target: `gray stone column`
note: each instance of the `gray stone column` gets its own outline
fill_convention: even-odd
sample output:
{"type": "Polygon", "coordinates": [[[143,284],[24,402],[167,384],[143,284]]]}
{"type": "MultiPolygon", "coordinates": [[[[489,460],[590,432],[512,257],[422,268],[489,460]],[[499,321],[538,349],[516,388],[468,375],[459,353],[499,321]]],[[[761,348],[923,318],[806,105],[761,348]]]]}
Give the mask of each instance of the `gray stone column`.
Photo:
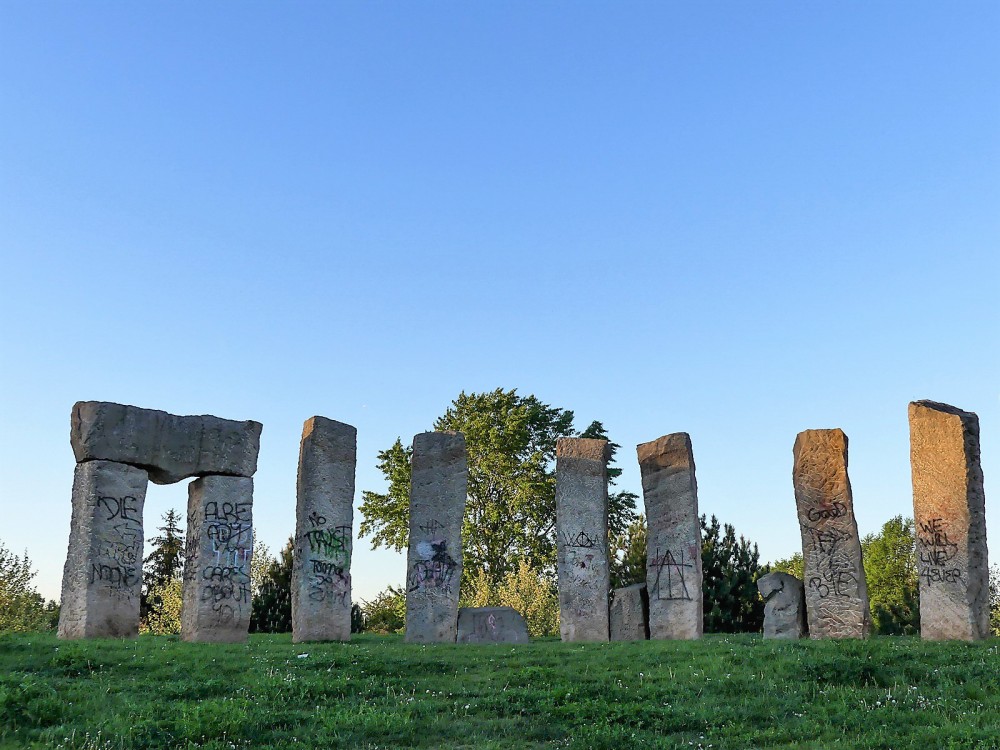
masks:
{"type": "Polygon", "coordinates": [[[186,553],[183,587],[182,639],[186,641],[217,642],[241,642],[246,639],[251,615],[251,584],[253,479],[246,477],[220,476],[204,476],[189,484],[186,553]]]}
{"type": "Polygon", "coordinates": [[[406,622],[405,641],[410,642],[456,642],[459,594],[462,568],[462,530],[467,492],[467,460],[464,436],[456,432],[429,432],[416,435],[413,441],[407,569],[406,622]]]}
{"type": "Polygon", "coordinates": [[[296,527],[291,586],[291,602],[293,641],[351,640],[351,578],[352,532],[356,461],[356,428],[317,415],[305,422],[301,441],[297,484],[296,527]]]}
{"type": "Polygon", "coordinates": [[[695,466],[690,438],[687,433],[674,433],[637,446],[647,523],[647,587],[649,598],[649,626],[651,639],[698,639],[703,634],[703,609],[701,539],[695,466]]]}
{"type": "Polygon", "coordinates": [[[804,564],[804,580],[810,638],[864,638],[872,633],[867,588],[847,466],[848,439],[841,429],[805,430],[797,436],[794,446],[793,483],[802,540],[804,564]]]}
{"type": "Polygon", "coordinates": [[[101,637],[135,637],[138,632],[144,533],[142,517],[147,484],[147,471],[129,465],[101,459],[76,464],[72,493],[72,516],[68,552],[64,569],[58,637],[66,639],[101,637]]]}
{"type": "Polygon", "coordinates": [[[556,455],[557,567],[561,637],[563,641],[608,641],[610,636],[609,612],[610,572],[608,545],[608,507],[607,476],[608,444],[606,440],[578,438],[562,438],[557,441],[556,455]]]}
{"type": "Polygon", "coordinates": [[[983,474],[980,463],[979,424],[977,415],[948,405],[929,401],[919,401],[909,404],[909,415],[914,513],[918,560],[921,637],[930,640],[977,640],[989,637],[989,590],[983,474]]]}

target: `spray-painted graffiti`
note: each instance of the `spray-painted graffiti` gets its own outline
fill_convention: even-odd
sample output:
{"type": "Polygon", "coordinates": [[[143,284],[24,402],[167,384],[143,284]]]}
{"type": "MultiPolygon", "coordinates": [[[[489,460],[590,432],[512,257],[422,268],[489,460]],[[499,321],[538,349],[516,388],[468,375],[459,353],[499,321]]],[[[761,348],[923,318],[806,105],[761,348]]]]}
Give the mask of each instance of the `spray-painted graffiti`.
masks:
{"type": "Polygon", "coordinates": [[[949,538],[946,524],[943,518],[933,518],[919,521],[919,530],[917,536],[919,558],[921,565],[919,575],[926,585],[934,583],[962,583],[962,571],[960,567],[955,567],[952,561],[958,554],[960,546],[949,538]]]}
{"type": "Polygon", "coordinates": [[[408,574],[407,587],[408,591],[416,591],[422,589],[431,589],[442,590],[447,593],[452,593],[452,588],[458,567],[458,563],[448,552],[446,540],[431,540],[416,543],[418,558],[412,566],[408,574]]]}
{"type": "Polygon", "coordinates": [[[199,561],[200,566],[188,568],[187,575],[200,575],[200,602],[210,605],[217,624],[224,625],[241,620],[244,609],[251,607],[251,590],[250,565],[253,547],[252,502],[218,502],[212,501],[205,504],[205,522],[202,531],[209,556],[199,561]]]}
{"type": "MultiPolygon", "coordinates": [[[[809,577],[806,585],[818,595],[822,601],[830,597],[856,597],[858,593],[858,569],[845,544],[854,538],[851,533],[835,526],[805,526],[812,541],[811,557],[816,561],[814,568],[817,573],[809,577]]],[[[847,512],[845,504],[835,501],[830,506],[809,509],[806,513],[808,518],[827,521],[844,516],[847,512]]]]}
{"type": "Polygon", "coordinates": [[[649,596],[658,600],[691,600],[692,596],[688,584],[694,571],[694,564],[683,549],[677,554],[670,550],[661,551],[657,547],[648,567],[654,571],[653,586],[649,596]]]}
{"type": "Polygon", "coordinates": [[[308,597],[312,602],[333,602],[345,606],[349,603],[350,587],[350,568],[352,531],[349,525],[341,525],[330,528],[326,517],[314,510],[307,518],[310,528],[302,535],[306,544],[299,544],[304,558],[302,567],[308,586],[308,597]]]}
{"type": "Polygon", "coordinates": [[[115,598],[130,601],[139,595],[141,576],[141,547],[143,536],[141,521],[141,503],[133,496],[97,496],[93,502],[95,510],[94,521],[97,536],[95,540],[97,556],[92,561],[87,580],[89,586],[102,588],[115,598]]]}

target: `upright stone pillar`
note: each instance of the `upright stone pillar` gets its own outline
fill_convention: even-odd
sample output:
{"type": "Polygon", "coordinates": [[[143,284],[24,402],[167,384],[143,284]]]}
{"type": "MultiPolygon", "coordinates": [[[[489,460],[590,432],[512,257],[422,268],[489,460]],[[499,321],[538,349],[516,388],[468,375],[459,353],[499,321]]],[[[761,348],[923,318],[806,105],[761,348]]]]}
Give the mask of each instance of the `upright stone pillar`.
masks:
{"type": "Polygon", "coordinates": [[[216,642],[241,642],[246,639],[251,615],[251,564],[253,543],[252,518],[253,479],[245,477],[211,475],[199,478],[189,484],[186,554],[183,588],[182,627],[181,634],[184,641],[216,642]]]}
{"type": "Polygon", "coordinates": [[[296,529],[291,588],[291,605],[293,641],[351,640],[351,573],[353,503],[355,488],[356,453],[356,428],[317,415],[305,422],[301,441],[297,484],[296,529]]]}
{"type": "Polygon", "coordinates": [[[101,637],[135,637],[138,631],[144,534],[142,516],[147,484],[147,471],[126,464],[102,460],[91,460],[76,465],[72,493],[72,517],[68,553],[64,569],[58,637],[67,639],[101,637]]]}
{"type": "Polygon", "coordinates": [[[703,612],[701,539],[694,457],[688,433],[674,433],[637,446],[647,523],[647,587],[649,599],[649,629],[651,639],[698,639],[703,634],[703,612]]]}
{"type": "Polygon", "coordinates": [[[983,474],[980,463],[979,424],[977,415],[948,405],[929,401],[917,401],[909,405],[912,480],[919,574],[921,637],[930,640],[978,640],[989,636],[989,591],[983,474]]]}
{"type": "Polygon", "coordinates": [[[606,440],[578,438],[562,438],[557,441],[556,496],[557,567],[561,637],[563,641],[608,641],[610,636],[609,612],[610,572],[608,549],[608,509],[607,476],[608,444],[606,440]]]}
{"type": "Polygon", "coordinates": [[[406,621],[405,641],[422,643],[457,642],[459,590],[462,568],[462,542],[461,535],[467,492],[467,460],[464,436],[456,432],[429,432],[416,435],[413,441],[407,569],[406,621]]]}
{"type": "Polygon", "coordinates": [[[848,437],[840,429],[805,430],[797,436],[794,446],[793,483],[802,540],[804,564],[804,580],[809,632],[811,638],[865,638],[872,632],[867,588],[847,466],[848,437]]]}

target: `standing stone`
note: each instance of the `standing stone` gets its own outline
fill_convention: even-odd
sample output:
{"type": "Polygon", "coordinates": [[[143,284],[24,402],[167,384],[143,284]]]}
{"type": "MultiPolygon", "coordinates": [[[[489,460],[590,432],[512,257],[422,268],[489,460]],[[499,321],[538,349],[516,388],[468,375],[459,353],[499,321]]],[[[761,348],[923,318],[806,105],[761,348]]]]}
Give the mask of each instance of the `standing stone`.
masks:
{"type": "Polygon", "coordinates": [[[124,464],[109,461],[95,460],[76,465],[72,493],[72,517],[68,553],[64,569],[58,637],[67,639],[100,637],[135,637],[138,631],[144,535],[142,517],[147,484],[147,471],[124,464]]]}
{"type": "Polygon", "coordinates": [[[624,641],[645,640],[649,638],[648,614],[649,603],[646,583],[641,583],[613,590],[610,611],[610,641],[624,641]]]}
{"type": "Polygon", "coordinates": [[[557,441],[556,453],[557,567],[561,637],[563,641],[609,641],[610,562],[608,552],[608,508],[607,477],[608,441],[598,439],[562,438],[557,441]]]}
{"type": "Polygon", "coordinates": [[[356,427],[317,416],[305,421],[300,448],[297,489],[295,546],[293,555],[291,605],[293,641],[350,640],[351,626],[351,573],[353,507],[356,461],[356,427]]]}
{"type": "Polygon", "coordinates": [[[649,593],[649,621],[650,637],[654,639],[698,639],[703,634],[703,613],[701,539],[694,457],[688,433],[674,433],[637,446],[647,522],[647,589],[649,593]]]}
{"type": "Polygon", "coordinates": [[[216,642],[241,642],[246,639],[251,615],[251,565],[253,541],[252,520],[253,479],[247,477],[205,476],[190,483],[189,488],[186,553],[183,588],[182,627],[181,634],[184,641],[216,642]]]}
{"type": "Polygon", "coordinates": [[[464,435],[456,432],[426,432],[414,436],[411,464],[411,479],[405,641],[422,643],[455,642],[457,637],[458,602],[462,568],[462,530],[467,492],[467,461],[464,435]]]}
{"type": "Polygon", "coordinates": [[[848,439],[841,429],[804,430],[797,436],[794,446],[793,482],[803,549],[805,590],[810,638],[865,638],[872,632],[867,588],[847,466],[848,439]]]}
{"type": "Polygon", "coordinates": [[[499,607],[459,608],[457,643],[529,643],[529,636],[526,624],[520,613],[510,607],[499,607]]]}
{"type": "Polygon", "coordinates": [[[758,578],[757,587],[765,603],[763,634],[764,639],[798,639],[806,637],[808,633],[804,587],[802,581],[792,575],[782,572],[773,572],[758,578]]]}
{"type": "Polygon", "coordinates": [[[989,591],[983,474],[980,463],[979,424],[977,415],[948,405],[929,401],[918,401],[909,404],[913,498],[919,562],[919,588],[921,637],[932,640],[978,640],[989,636],[989,591]]]}

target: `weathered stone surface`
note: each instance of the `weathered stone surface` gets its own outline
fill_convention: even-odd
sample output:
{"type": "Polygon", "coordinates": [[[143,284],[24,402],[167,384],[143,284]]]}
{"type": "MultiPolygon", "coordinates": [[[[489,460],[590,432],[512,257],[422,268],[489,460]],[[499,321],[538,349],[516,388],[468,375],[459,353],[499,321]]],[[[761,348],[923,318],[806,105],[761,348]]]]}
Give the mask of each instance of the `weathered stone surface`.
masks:
{"type": "Polygon", "coordinates": [[[649,638],[648,615],[649,606],[646,583],[641,583],[613,590],[610,611],[610,641],[623,641],[644,640],[649,638]]]}
{"type": "Polygon", "coordinates": [[[406,623],[405,641],[410,642],[455,642],[457,637],[458,601],[462,567],[462,545],[461,534],[467,491],[467,461],[464,435],[453,432],[429,432],[416,435],[413,441],[407,569],[406,623]]]}
{"type": "Polygon", "coordinates": [[[489,607],[471,608],[465,607],[459,609],[457,643],[528,643],[529,637],[526,624],[522,616],[511,607],[489,607]]]}
{"type": "Polygon", "coordinates": [[[805,430],[797,436],[794,446],[793,482],[803,547],[805,590],[810,638],[860,638],[870,636],[871,626],[867,588],[847,466],[848,439],[841,429],[805,430]]]}
{"type": "Polygon", "coordinates": [[[703,615],[701,539],[694,457],[688,433],[674,433],[637,446],[647,523],[647,589],[649,593],[649,621],[650,637],[654,639],[698,639],[703,634],[703,615]]]}
{"type": "Polygon", "coordinates": [[[296,529],[292,576],[292,617],[293,641],[350,640],[351,622],[351,573],[353,507],[356,463],[356,427],[317,416],[305,421],[300,448],[297,488],[296,529]]]}
{"type": "Polygon", "coordinates": [[[144,532],[142,516],[147,484],[147,474],[143,469],[108,461],[92,461],[76,465],[72,494],[72,515],[68,554],[64,569],[58,637],[62,638],[135,637],[138,631],[144,532]]]}
{"type": "Polygon", "coordinates": [[[929,401],[917,401],[909,405],[912,483],[918,559],[921,637],[932,640],[978,640],[989,636],[989,590],[983,473],[980,464],[979,423],[977,415],[948,405],[929,401]]]}
{"type": "Polygon", "coordinates": [[[804,587],[802,581],[792,575],[782,572],[773,572],[758,578],[757,583],[758,590],[765,601],[763,635],[767,639],[800,639],[808,635],[804,587]]]}
{"type": "Polygon", "coordinates": [[[78,463],[93,460],[106,460],[138,466],[147,470],[151,481],[158,484],[169,484],[186,478],[215,474],[239,476],[251,476],[255,473],[262,425],[253,421],[233,421],[211,416],[177,416],[160,411],[113,403],[88,401],[74,404],[71,421],[71,444],[78,463]]]}
{"type": "Polygon", "coordinates": [[[557,441],[556,490],[557,524],[557,569],[560,610],[560,633],[563,641],[609,641],[609,626],[610,562],[608,555],[608,503],[606,466],[608,455],[608,443],[604,440],[577,438],[562,438],[557,441]]]}
{"type": "Polygon", "coordinates": [[[186,555],[183,588],[182,639],[186,641],[217,642],[240,642],[246,639],[251,615],[251,564],[253,545],[252,516],[253,480],[247,477],[207,476],[190,482],[189,489],[186,555]]]}

